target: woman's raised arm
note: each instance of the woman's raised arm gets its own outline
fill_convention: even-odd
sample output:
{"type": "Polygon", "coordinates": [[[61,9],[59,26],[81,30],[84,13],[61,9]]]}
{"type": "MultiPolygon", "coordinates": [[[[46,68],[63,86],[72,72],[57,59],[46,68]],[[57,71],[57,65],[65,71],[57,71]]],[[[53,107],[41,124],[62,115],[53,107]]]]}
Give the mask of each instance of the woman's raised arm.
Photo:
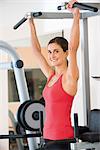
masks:
{"type": "Polygon", "coordinates": [[[33,53],[35,59],[40,68],[44,74],[47,78],[51,75],[52,69],[49,65],[45,58],[44,57],[41,52],[41,47],[36,33],[35,24],[33,18],[34,17],[29,17],[28,21],[29,19],[29,24],[31,36],[31,40],[33,53]]]}

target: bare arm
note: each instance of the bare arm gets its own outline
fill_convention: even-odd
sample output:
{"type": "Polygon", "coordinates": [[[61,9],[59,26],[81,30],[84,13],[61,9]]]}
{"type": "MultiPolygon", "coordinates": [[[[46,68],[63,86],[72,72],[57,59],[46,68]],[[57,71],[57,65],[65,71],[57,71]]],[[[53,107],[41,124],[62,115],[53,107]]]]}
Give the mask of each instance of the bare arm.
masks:
{"type": "Polygon", "coordinates": [[[34,50],[32,51],[36,52],[34,51],[38,52],[37,51],[41,53],[41,47],[37,37],[35,26],[33,18],[30,18],[29,21],[30,28],[31,34],[31,39],[32,47],[34,50]]]}
{"type": "Polygon", "coordinates": [[[34,23],[32,16],[29,20],[30,31],[31,35],[31,40],[33,53],[35,57],[36,61],[38,64],[40,68],[44,74],[47,78],[49,77],[52,71],[51,67],[49,66],[46,60],[42,54],[41,53],[41,47],[37,37],[36,31],[34,23]]]}
{"type": "Polygon", "coordinates": [[[74,8],[72,11],[73,15],[73,23],[70,36],[69,49],[69,56],[68,54],[69,60],[68,69],[68,73],[72,80],[73,79],[74,81],[78,81],[77,80],[79,76],[79,73],[77,63],[77,50],[79,45],[80,33],[80,15],[79,10],[78,8],[74,8]]]}

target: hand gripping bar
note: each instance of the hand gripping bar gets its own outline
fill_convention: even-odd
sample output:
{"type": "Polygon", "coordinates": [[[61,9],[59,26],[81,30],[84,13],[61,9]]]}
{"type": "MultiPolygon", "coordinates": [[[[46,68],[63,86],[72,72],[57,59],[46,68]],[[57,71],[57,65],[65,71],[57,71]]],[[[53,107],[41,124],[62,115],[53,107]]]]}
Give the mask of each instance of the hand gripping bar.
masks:
{"type": "MultiPolygon", "coordinates": [[[[14,25],[13,29],[15,29],[15,30],[25,22],[28,18],[27,14],[26,16],[21,19],[16,25],[14,25]]],[[[32,15],[30,16],[37,17],[42,15],[42,12],[31,12],[30,14],[32,15]]]]}
{"type": "MultiPolygon", "coordinates": [[[[73,8],[76,7],[83,10],[87,10],[95,12],[99,11],[98,10],[98,8],[84,4],[85,3],[80,3],[76,2],[73,4],[73,8]]],[[[57,7],[58,10],[67,9],[66,6],[68,3],[66,2],[65,1],[64,5],[60,6],[57,7]]]]}

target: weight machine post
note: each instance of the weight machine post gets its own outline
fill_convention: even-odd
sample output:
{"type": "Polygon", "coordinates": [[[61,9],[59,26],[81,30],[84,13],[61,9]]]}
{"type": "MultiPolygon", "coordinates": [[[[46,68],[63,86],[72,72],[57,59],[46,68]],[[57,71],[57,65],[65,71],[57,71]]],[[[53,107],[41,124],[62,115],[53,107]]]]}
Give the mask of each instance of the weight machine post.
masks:
{"type": "Polygon", "coordinates": [[[84,122],[86,126],[89,122],[88,118],[90,107],[90,81],[89,74],[90,76],[89,71],[89,55],[88,40],[88,20],[87,18],[83,18],[81,21],[81,28],[82,26],[81,30],[82,28],[81,33],[81,60],[82,64],[81,62],[82,66],[81,65],[82,69],[82,87],[83,91],[82,89],[83,93],[82,93],[83,95],[83,104],[84,118],[84,122]]]}

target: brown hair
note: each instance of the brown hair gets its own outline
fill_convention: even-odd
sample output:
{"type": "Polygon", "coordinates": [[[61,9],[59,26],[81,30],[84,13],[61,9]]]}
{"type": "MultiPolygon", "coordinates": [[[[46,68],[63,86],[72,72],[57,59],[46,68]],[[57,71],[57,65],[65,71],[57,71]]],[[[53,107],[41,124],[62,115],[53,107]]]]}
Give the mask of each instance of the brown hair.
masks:
{"type": "Polygon", "coordinates": [[[63,50],[65,53],[68,49],[68,42],[65,38],[61,37],[56,37],[52,39],[48,42],[48,45],[53,43],[57,43],[63,50]]]}

